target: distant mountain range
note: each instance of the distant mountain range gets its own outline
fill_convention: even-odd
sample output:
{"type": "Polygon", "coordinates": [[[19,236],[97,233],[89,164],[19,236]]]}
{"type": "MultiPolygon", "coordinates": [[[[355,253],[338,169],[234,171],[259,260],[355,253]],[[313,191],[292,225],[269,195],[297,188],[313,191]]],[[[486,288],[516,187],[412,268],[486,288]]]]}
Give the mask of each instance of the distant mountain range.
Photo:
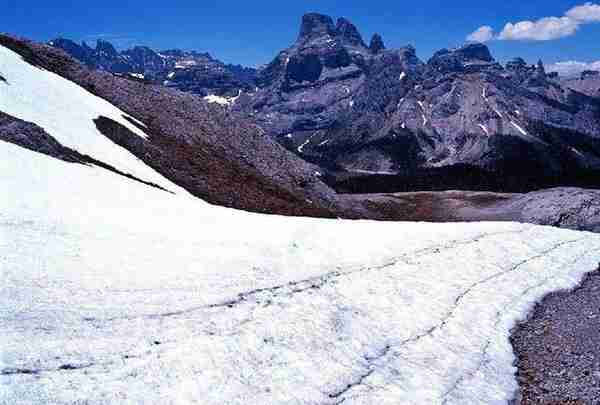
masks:
{"type": "Polygon", "coordinates": [[[335,21],[329,16],[312,13],[303,16],[298,37],[294,44],[278,53],[271,63],[257,70],[223,64],[205,53],[174,51],[155,52],[141,46],[118,53],[109,43],[100,40],[95,49],[66,40],[53,40],[51,44],[64,50],[87,65],[138,80],[161,84],[194,93],[224,105],[255,123],[268,135],[305,160],[321,166],[325,180],[339,191],[358,193],[453,189],[463,189],[522,192],[563,185],[600,188],[600,75],[596,72],[584,72],[579,78],[563,78],[554,73],[547,73],[542,62],[532,66],[519,57],[503,66],[495,60],[485,45],[476,43],[438,51],[426,62],[420,60],[412,46],[387,50],[383,38],[376,33],[367,44],[356,27],[344,17],[335,21]]]}
{"type": "Polygon", "coordinates": [[[224,97],[234,97],[241,91],[248,91],[253,88],[256,75],[256,69],[236,65],[226,64],[214,58],[208,53],[181,50],[175,49],[156,52],[148,47],[138,46],[120,52],[109,42],[99,39],[94,49],[84,42],[78,44],[71,40],[62,38],[57,38],[48,43],[53,46],[63,50],[89,67],[106,71],[117,74],[127,75],[132,78],[160,84],[203,96],[214,95],[224,97]]]}

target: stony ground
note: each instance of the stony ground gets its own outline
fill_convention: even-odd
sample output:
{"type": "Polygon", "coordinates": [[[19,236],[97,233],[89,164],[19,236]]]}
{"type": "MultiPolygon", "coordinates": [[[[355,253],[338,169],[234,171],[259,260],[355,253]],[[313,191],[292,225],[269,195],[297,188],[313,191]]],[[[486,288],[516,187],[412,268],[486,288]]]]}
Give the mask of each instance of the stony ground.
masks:
{"type": "Polygon", "coordinates": [[[550,404],[592,405],[600,402],[600,270],[587,277],[579,287],[572,291],[551,294],[538,304],[528,320],[518,325],[513,332],[511,339],[518,361],[521,405],[550,404]]]}

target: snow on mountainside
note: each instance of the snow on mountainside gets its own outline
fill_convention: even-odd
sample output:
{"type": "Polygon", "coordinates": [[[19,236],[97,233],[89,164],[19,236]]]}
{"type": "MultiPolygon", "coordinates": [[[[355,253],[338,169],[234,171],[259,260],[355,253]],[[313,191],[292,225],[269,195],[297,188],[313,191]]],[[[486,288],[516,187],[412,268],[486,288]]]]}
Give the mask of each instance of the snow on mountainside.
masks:
{"type": "Polygon", "coordinates": [[[142,138],[147,138],[146,134],[131,123],[136,121],[106,101],[91,94],[79,86],[62,78],[54,73],[43,70],[28,63],[18,54],[0,45],[0,71],[4,72],[7,82],[1,90],[0,111],[25,121],[33,122],[43,128],[62,145],[93,157],[118,169],[144,180],[157,184],[170,191],[186,193],[185,191],[161,176],[123,148],[119,147],[99,132],[93,121],[102,116],[114,120],[142,138]]]}
{"type": "Polygon", "coordinates": [[[125,119],[121,110],[51,73],[28,65],[18,55],[0,47],[0,70],[7,83],[0,83],[0,111],[37,124],[66,146],[169,189],[173,194],[90,166],[73,164],[5,142],[0,142],[0,189],[3,197],[0,212],[0,404],[136,403],[271,404],[311,403],[452,404],[507,403],[517,389],[509,332],[516,320],[524,318],[534,302],[551,291],[574,286],[586,272],[596,269],[600,256],[600,235],[512,223],[438,224],[332,220],[260,215],[207,204],[180,190],[129,153],[108,141],[91,125],[100,113],[141,137],[147,135],[125,119]]]}

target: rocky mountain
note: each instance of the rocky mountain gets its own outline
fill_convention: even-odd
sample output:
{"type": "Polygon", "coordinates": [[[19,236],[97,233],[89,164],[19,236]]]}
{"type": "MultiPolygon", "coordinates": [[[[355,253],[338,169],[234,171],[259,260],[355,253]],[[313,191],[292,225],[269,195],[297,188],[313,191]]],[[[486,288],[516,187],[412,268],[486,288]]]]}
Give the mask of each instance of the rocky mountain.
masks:
{"type": "Polygon", "coordinates": [[[113,45],[106,41],[98,40],[95,48],[91,48],[84,42],[78,44],[68,39],[60,38],[48,42],[50,45],[61,49],[89,67],[117,74],[121,74],[135,80],[143,80],[163,85],[203,96],[216,96],[226,98],[232,98],[238,95],[243,91],[251,91],[254,87],[254,81],[256,74],[256,70],[238,65],[228,65],[214,58],[208,53],[203,53],[192,51],[184,51],[176,49],[157,52],[148,47],[138,46],[118,52],[113,45]]]}
{"type": "Polygon", "coordinates": [[[280,52],[269,65],[258,73],[259,91],[241,98],[235,107],[248,113],[266,132],[295,153],[335,174],[333,182],[338,189],[353,192],[399,191],[455,188],[521,192],[557,185],[600,186],[600,100],[588,91],[566,85],[554,74],[547,74],[542,63],[530,67],[519,57],[503,66],[496,62],[484,44],[468,44],[460,48],[439,50],[426,63],[419,59],[414,48],[386,49],[380,36],[376,34],[367,48],[355,26],[345,19],[334,22],[329,16],[309,14],[303,17],[298,39],[292,46],[280,52]]]}

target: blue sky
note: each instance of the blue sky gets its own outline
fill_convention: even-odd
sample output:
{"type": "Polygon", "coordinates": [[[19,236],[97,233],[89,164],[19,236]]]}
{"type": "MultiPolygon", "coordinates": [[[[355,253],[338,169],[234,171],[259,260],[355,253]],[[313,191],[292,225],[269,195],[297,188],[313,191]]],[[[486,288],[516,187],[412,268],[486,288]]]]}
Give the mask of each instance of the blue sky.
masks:
{"type": "MultiPolygon", "coordinates": [[[[122,48],[134,44],[146,45],[159,49],[175,47],[209,52],[224,61],[255,65],[269,62],[277,52],[292,43],[297,36],[301,14],[316,11],[336,17],[344,16],[356,24],[367,42],[373,32],[380,32],[388,48],[413,44],[424,61],[436,50],[462,44],[470,33],[482,26],[491,26],[498,34],[508,22],[532,21],[551,16],[560,17],[575,6],[583,5],[585,1],[548,0],[544,1],[509,0],[495,1],[465,0],[444,1],[424,0],[409,2],[404,1],[346,0],[342,2],[329,0],[288,2],[275,0],[234,2],[202,0],[158,1],[130,1],[124,0],[78,1],[56,0],[49,2],[34,0],[4,0],[0,22],[3,31],[36,40],[45,41],[57,36],[92,42],[100,36],[122,48]]],[[[530,40],[493,40],[488,43],[495,57],[502,62],[513,56],[521,56],[532,63],[541,57],[546,63],[570,60],[589,62],[600,60],[600,22],[577,25],[577,31],[562,38],[544,41],[530,40]]]]}

